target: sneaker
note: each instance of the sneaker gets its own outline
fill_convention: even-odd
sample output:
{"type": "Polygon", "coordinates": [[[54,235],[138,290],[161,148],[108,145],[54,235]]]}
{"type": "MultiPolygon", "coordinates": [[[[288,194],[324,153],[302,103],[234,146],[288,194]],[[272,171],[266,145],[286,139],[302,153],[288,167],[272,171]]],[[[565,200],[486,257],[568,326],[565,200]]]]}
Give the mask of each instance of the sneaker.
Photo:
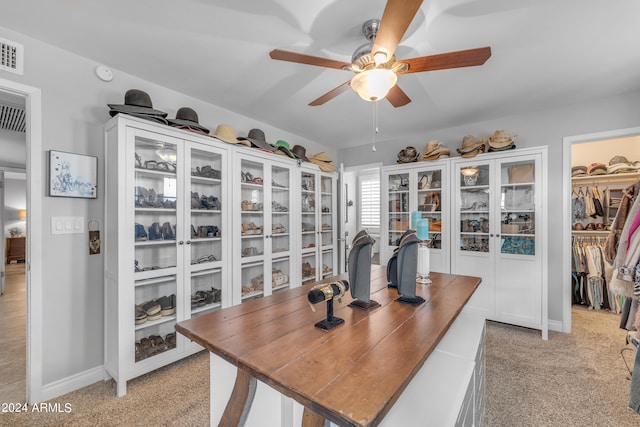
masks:
{"type": "Polygon", "coordinates": [[[149,231],[149,240],[163,240],[163,236],[161,228],[158,222],[155,222],[150,226],[149,231]]]}

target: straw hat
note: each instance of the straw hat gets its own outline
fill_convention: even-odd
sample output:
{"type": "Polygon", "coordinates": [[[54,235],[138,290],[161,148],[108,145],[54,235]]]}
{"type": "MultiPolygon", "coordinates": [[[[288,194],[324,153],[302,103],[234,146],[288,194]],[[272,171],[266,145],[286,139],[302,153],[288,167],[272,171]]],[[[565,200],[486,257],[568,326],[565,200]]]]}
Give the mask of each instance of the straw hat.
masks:
{"type": "Polygon", "coordinates": [[[498,149],[501,148],[506,147],[514,143],[515,139],[518,135],[513,135],[507,130],[496,130],[492,136],[488,140],[490,147],[498,149]]]}
{"type": "Polygon", "coordinates": [[[477,154],[484,153],[487,147],[487,141],[483,139],[481,140],[476,139],[473,135],[468,135],[463,138],[462,143],[462,147],[456,150],[461,157],[468,158],[476,156],[477,154]]]}
{"type": "Polygon", "coordinates": [[[321,152],[309,157],[309,161],[319,166],[322,171],[328,172],[332,172],[336,170],[336,166],[331,163],[332,161],[328,155],[324,152],[321,152]]]}
{"type": "Polygon", "coordinates": [[[235,130],[230,125],[224,124],[219,124],[216,129],[213,135],[209,135],[212,137],[227,143],[234,144],[240,144],[250,146],[249,141],[245,140],[240,140],[237,138],[235,130]]]}
{"type": "Polygon", "coordinates": [[[426,145],[425,150],[422,155],[422,161],[436,160],[441,157],[450,157],[450,150],[446,148],[442,142],[435,140],[430,140],[426,145]]]}

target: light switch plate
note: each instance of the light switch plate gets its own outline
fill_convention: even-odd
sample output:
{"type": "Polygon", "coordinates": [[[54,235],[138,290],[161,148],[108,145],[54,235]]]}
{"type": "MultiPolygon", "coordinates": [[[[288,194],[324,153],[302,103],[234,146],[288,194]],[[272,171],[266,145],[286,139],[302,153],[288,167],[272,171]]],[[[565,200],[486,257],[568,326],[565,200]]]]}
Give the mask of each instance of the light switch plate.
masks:
{"type": "Polygon", "coordinates": [[[85,219],[81,216],[66,217],[68,216],[52,216],[51,219],[51,226],[52,234],[80,234],[84,233],[84,225],[85,219]]]}

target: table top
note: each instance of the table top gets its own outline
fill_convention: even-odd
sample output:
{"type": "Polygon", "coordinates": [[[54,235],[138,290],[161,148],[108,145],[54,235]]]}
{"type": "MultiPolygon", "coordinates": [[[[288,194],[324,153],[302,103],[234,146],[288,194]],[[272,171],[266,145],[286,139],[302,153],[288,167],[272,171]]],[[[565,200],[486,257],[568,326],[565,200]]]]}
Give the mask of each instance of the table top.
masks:
{"type": "Polygon", "coordinates": [[[352,299],[349,293],[339,302],[334,300],[334,316],[344,319],[345,323],[327,332],[313,325],[326,317],[326,303],[315,304],[316,312],[311,311],[306,295],[313,285],[349,278],[343,275],[288,290],[181,322],[176,325],[177,331],[256,378],[336,424],[352,426],[375,426],[381,421],[445,334],[481,281],[478,277],[431,273],[431,285],[417,285],[416,294],[427,301],[417,307],[397,302],[397,291],[387,287],[385,266],[371,266],[371,299],[377,301],[381,306],[369,311],[348,307],[352,299]]]}

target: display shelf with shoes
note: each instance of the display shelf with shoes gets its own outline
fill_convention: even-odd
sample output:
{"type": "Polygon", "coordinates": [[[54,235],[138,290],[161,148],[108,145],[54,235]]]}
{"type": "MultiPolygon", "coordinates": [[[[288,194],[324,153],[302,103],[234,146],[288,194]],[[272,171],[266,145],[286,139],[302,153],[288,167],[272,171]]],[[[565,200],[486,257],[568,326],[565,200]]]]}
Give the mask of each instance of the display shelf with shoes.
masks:
{"type": "Polygon", "coordinates": [[[209,137],[119,114],[105,125],[105,198],[114,202],[105,205],[105,237],[105,373],[116,381],[118,397],[125,394],[127,381],[197,352],[203,348],[175,334],[176,321],[190,318],[192,314],[188,304],[193,274],[207,273],[216,282],[209,285],[221,290],[221,305],[231,305],[231,258],[227,259],[231,246],[230,224],[232,215],[225,202],[230,199],[230,182],[228,178],[231,157],[229,144],[214,141],[209,137]],[[164,345],[157,337],[150,343],[152,335],[164,339],[170,335],[172,345],[164,345]],[[130,324],[123,325],[121,319],[132,316],[130,324]],[[154,300],[160,307],[159,311],[152,307],[154,300]],[[131,269],[121,268],[131,264],[131,269]]]}
{"type": "Polygon", "coordinates": [[[300,173],[300,177],[302,185],[301,196],[300,233],[300,245],[303,261],[314,266],[309,276],[309,270],[305,269],[302,277],[302,281],[319,280],[323,277],[322,269],[316,269],[315,265],[322,265],[324,259],[329,259],[328,264],[337,266],[337,251],[335,247],[337,236],[335,231],[337,227],[335,214],[337,201],[336,195],[337,187],[336,174],[315,169],[311,166],[304,165],[300,173]]]}
{"type": "MultiPolygon", "coordinates": [[[[291,190],[294,181],[293,168],[298,166],[291,159],[252,149],[239,148],[234,155],[234,169],[241,171],[241,182],[234,182],[234,205],[240,207],[240,214],[234,217],[234,244],[234,304],[273,294],[273,286],[264,286],[264,277],[270,277],[272,269],[281,260],[285,260],[284,265],[288,265],[290,257],[294,255],[291,250],[293,238],[291,231],[293,225],[290,210],[296,208],[291,190]],[[260,183],[256,183],[256,177],[260,177],[260,183]]],[[[288,267],[282,267],[283,274],[289,276],[288,267]]]]}

